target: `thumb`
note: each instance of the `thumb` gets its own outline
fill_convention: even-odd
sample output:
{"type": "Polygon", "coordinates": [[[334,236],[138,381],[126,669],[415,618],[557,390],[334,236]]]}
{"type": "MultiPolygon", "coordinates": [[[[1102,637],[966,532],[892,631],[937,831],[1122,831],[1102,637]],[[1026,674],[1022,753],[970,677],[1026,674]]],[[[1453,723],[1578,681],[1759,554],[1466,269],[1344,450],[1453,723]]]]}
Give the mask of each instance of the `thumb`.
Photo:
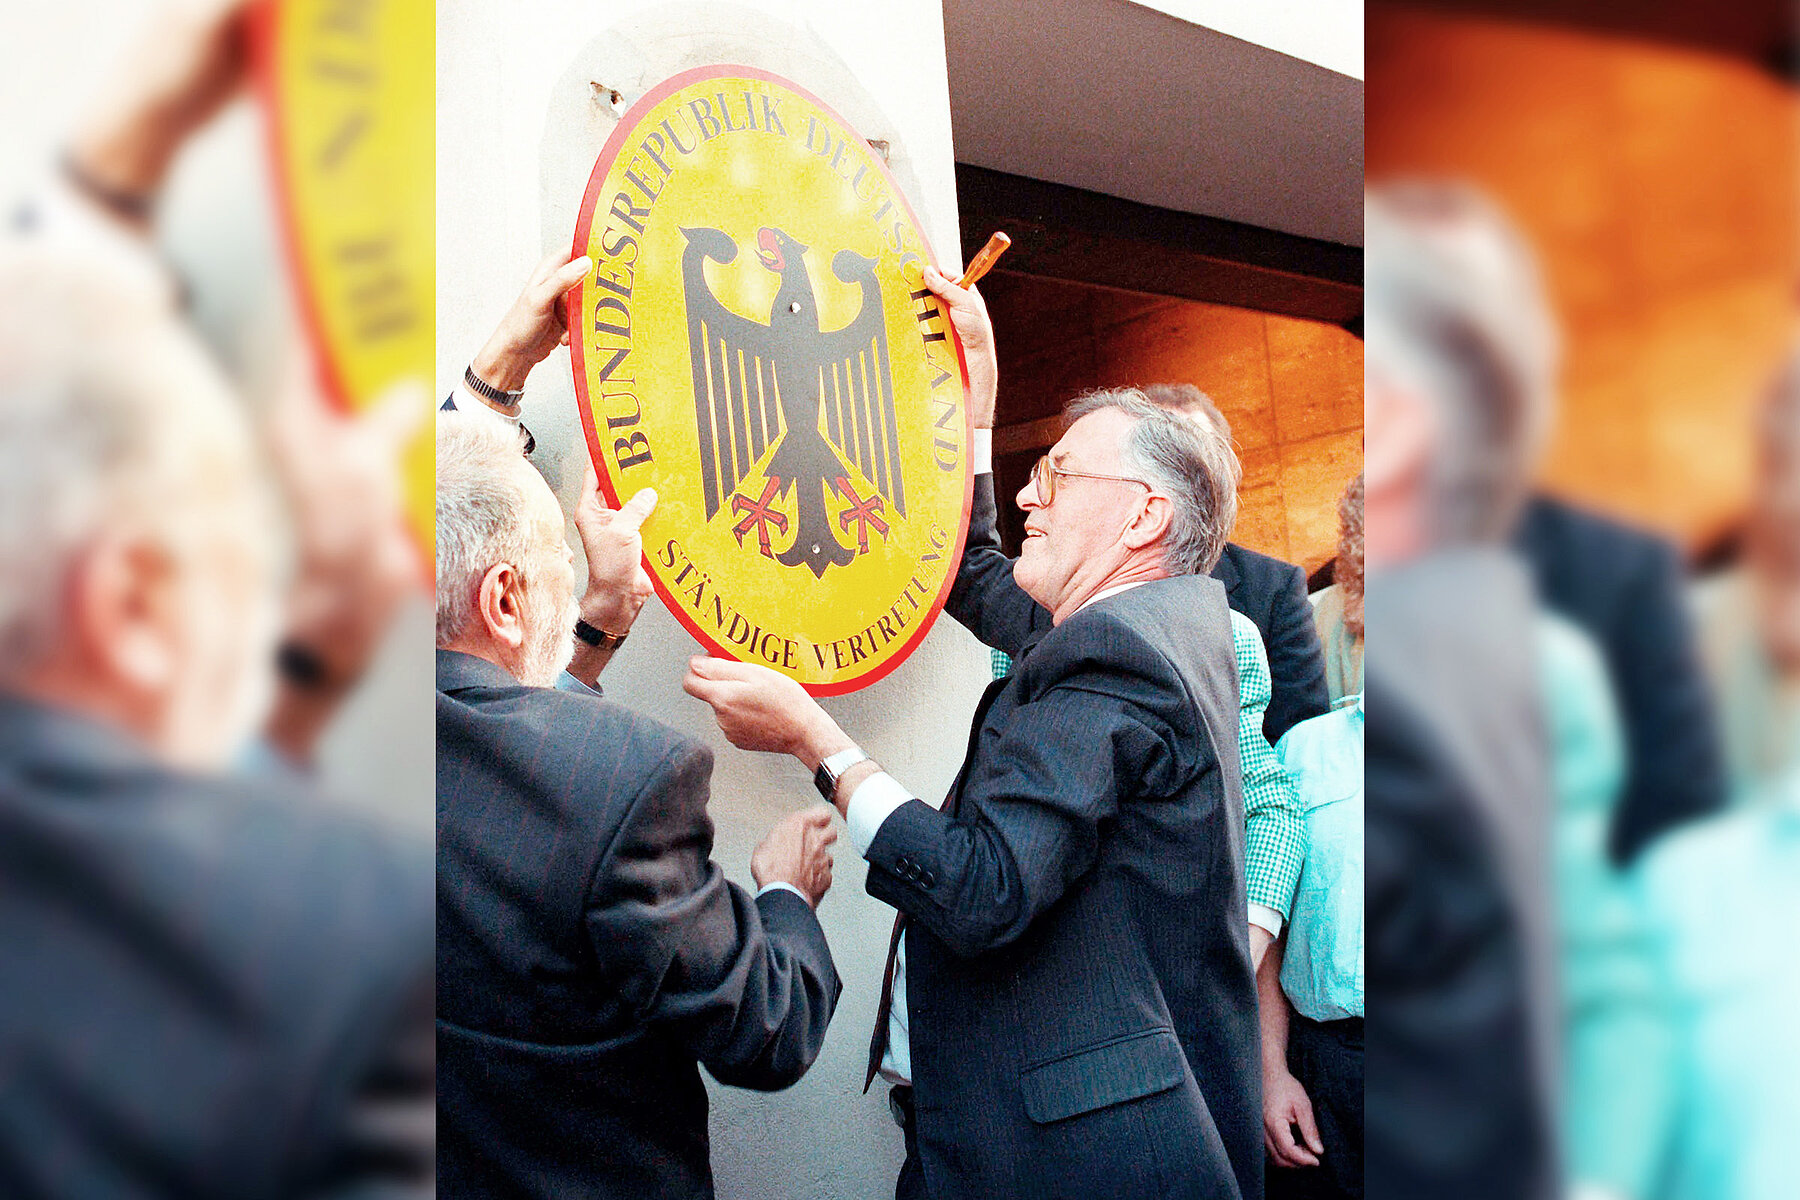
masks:
{"type": "Polygon", "coordinates": [[[423,427],[432,410],[431,397],[423,381],[416,377],[408,376],[388,386],[359,416],[359,420],[379,445],[391,455],[399,453],[423,427]]]}
{"type": "Polygon", "coordinates": [[[619,509],[614,521],[615,526],[627,534],[637,533],[645,521],[653,511],[658,501],[658,496],[655,490],[647,487],[640,490],[619,509]]]}
{"type": "Polygon", "coordinates": [[[585,255],[580,255],[551,271],[530,291],[531,305],[537,310],[547,312],[564,294],[581,281],[593,265],[593,260],[585,255]]]}
{"type": "Polygon", "coordinates": [[[1302,1136],[1308,1148],[1315,1154],[1324,1154],[1325,1148],[1318,1131],[1312,1106],[1309,1099],[1300,1099],[1295,1105],[1295,1113],[1302,1136]]]}
{"type": "Polygon", "coordinates": [[[560,297],[581,281],[593,267],[593,260],[585,254],[572,260],[557,270],[552,277],[552,299],[560,297]]]}

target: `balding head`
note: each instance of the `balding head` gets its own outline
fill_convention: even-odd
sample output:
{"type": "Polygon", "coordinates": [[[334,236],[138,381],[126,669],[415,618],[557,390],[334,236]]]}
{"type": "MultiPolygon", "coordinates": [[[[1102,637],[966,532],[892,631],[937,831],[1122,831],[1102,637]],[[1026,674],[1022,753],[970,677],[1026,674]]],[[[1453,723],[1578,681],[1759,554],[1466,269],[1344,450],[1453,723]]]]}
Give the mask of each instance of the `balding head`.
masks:
{"type": "Polygon", "coordinates": [[[229,388],[165,297],[107,261],[46,243],[0,247],[0,665],[0,684],[125,725],[177,761],[216,762],[254,722],[266,694],[275,625],[269,510],[257,485],[249,431],[229,388]]]}
{"type": "Polygon", "coordinates": [[[1439,544],[1500,539],[1508,532],[1529,489],[1551,416],[1558,347],[1556,329],[1535,259],[1523,238],[1498,207],[1472,188],[1450,181],[1418,181],[1370,189],[1366,206],[1369,399],[1368,486],[1371,496],[1391,493],[1394,480],[1405,480],[1421,518],[1422,540],[1439,544]]]}
{"type": "Polygon", "coordinates": [[[547,687],[566,666],[573,649],[572,634],[578,614],[571,551],[564,536],[562,515],[552,491],[524,456],[517,431],[481,414],[439,414],[436,445],[436,608],[437,646],[476,655],[502,666],[524,683],[547,687]]]}

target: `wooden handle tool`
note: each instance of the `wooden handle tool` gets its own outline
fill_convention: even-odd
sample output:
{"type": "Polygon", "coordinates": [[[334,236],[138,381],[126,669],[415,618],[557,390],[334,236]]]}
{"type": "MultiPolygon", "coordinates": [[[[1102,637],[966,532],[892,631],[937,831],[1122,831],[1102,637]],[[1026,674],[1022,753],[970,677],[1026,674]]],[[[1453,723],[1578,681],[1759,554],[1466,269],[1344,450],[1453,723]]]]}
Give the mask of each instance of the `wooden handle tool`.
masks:
{"type": "Polygon", "coordinates": [[[963,288],[971,287],[987,273],[1011,244],[1011,239],[1006,233],[996,231],[969,264],[965,272],[956,282],[956,286],[963,288]]]}

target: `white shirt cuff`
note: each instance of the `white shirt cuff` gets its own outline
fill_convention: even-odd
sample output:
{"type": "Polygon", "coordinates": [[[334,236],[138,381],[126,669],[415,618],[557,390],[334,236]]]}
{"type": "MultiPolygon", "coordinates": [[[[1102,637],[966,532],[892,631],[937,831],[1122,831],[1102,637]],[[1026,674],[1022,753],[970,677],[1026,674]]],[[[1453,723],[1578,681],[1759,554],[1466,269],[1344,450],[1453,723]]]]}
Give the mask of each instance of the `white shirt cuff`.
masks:
{"type": "Polygon", "coordinates": [[[992,450],[993,430],[978,428],[973,430],[971,444],[971,465],[974,474],[992,473],[992,450]]]}
{"type": "Polygon", "coordinates": [[[519,423],[518,419],[505,416],[472,391],[464,380],[459,378],[453,391],[457,411],[485,414],[490,418],[508,425],[516,429],[519,423]]]}
{"type": "Polygon", "coordinates": [[[1252,902],[1248,905],[1248,923],[1264,929],[1273,937],[1279,937],[1284,923],[1283,918],[1278,910],[1266,905],[1252,902]]]}
{"type": "Polygon", "coordinates": [[[556,690],[604,698],[604,694],[599,688],[588,685],[566,670],[558,677],[555,686],[556,690]]]}
{"type": "Polygon", "coordinates": [[[785,881],[778,880],[762,885],[755,894],[758,899],[774,890],[786,890],[801,898],[811,907],[811,901],[794,885],[785,881]]]}
{"type": "Polygon", "coordinates": [[[180,301],[180,285],[147,237],[128,227],[57,173],[44,182],[26,201],[37,222],[32,234],[83,252],[105,257],[111,269],[143,290],[156,303],[172,310],[180,301]]]}
{"type": "Polygon", "coordinates": [[[898,808],[916,797],[885,772],[877,772],[861,782],[851,796],[846,807],[846,826],[851,840],[860,855],[866,857],[868,849],[885,820],[898,808]]]}

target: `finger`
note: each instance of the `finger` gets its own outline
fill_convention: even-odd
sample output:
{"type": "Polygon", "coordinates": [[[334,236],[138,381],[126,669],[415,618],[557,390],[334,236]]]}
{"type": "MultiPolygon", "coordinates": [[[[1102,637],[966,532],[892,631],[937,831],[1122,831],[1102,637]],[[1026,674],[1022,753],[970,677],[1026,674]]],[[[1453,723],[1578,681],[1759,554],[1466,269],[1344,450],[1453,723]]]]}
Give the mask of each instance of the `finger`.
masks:
{"type": "Polygon", "coordinates": [[[1294,1143],[1290,1124],[1284,1117],[1271,1125],[1264,1125],[1271,1153],[1280,1164],[1291,1166],[1295,1165],[1294,1156],[1297,1149],[1294,1143]]]}
{"type": "Polygon", "coordinates": [[[703,680],[714,681],[726,678],[721,668],[727,665],[729,661],[706,655],[692,655],[690,659],[689,666],[691,675],[703,680]]]}
{"type": "Polygon", "coordinates": [[[926,265],[923,276],[927,288],[953,307],[970,304],[971,289],[961,288],[934,265],[926,265]]]}
{"type": "Polygon", "coordinates": [[[697,656],[690,661],[690,667],[704,678],[742,684],[759,683],[759,668],[752,665],[715,657],[697,656]]]}
{"type": "Polygon", "coordinates": [[[1314,1154],[1321,1154],[1326,1150],[1319,1133],[1310,1099],[1295,1103],[1297,1121],[1304,1141],[1314,1154]]]}
{"type": "Polygon", "coordinates": [[[716,708],[715,699],[718,695],[720,685],[714,681],[706,679],[691,669],[683,680],[683,690],[688,694],[716,708]]]}
{"type": "Polygon", "coordinates": [[[603,495],[600,490],[598,473],[591,457],[585,457],[584,465],[583,497],[596,503],[603,508],[609,507],[603,495]]]}
{"type": "Polygon", "coordinates": [[[1319,1166],[1319,1159],[1304,1146],[1292,1134],[1291,1127],[1284,1122],[1284,1130],[1287,1134],[1287,1154],[1289,1165],[1299,1167],[1319,1166]]]}
{"type": "MultiPolygon", "coordinates": [[[[816,806],[803,810],[799,815],[801,822],[807,826],[817,829],[829,830],[833,810],[820,806],[816,806]]],[[[834,838],[836,831],[831,831],[834,838]]]]}
{"type": "Polygon", "coordinates": [[[614,527],[629,535],[639,532],[643,523],[653,511],[658,501],[658,496],[654,488],[647,487],[640,490],[620,508],[613,522],[614,527]]]}
{"type": "Polygon", "coordinates": [[[572,248],[559,248],[547,252],[533,270],[529,278],[533,284],[550,278],[565,265],[570,262],[574,252],[572,248]]]}
{"type": "Polygon", "coordinates": [[[553,271],[539,295],[541,308],[547,309],[581,281],[593,266],[593,260],[583,254],[553,271]]]}
{"type": "Polygon", "coordinates": [[[398,454],[422,429],[432,411],[431,395],[423,380],[415,377],[408,377],[390,385],[359,415],[358,422],[390,456],[398,454]]]}

